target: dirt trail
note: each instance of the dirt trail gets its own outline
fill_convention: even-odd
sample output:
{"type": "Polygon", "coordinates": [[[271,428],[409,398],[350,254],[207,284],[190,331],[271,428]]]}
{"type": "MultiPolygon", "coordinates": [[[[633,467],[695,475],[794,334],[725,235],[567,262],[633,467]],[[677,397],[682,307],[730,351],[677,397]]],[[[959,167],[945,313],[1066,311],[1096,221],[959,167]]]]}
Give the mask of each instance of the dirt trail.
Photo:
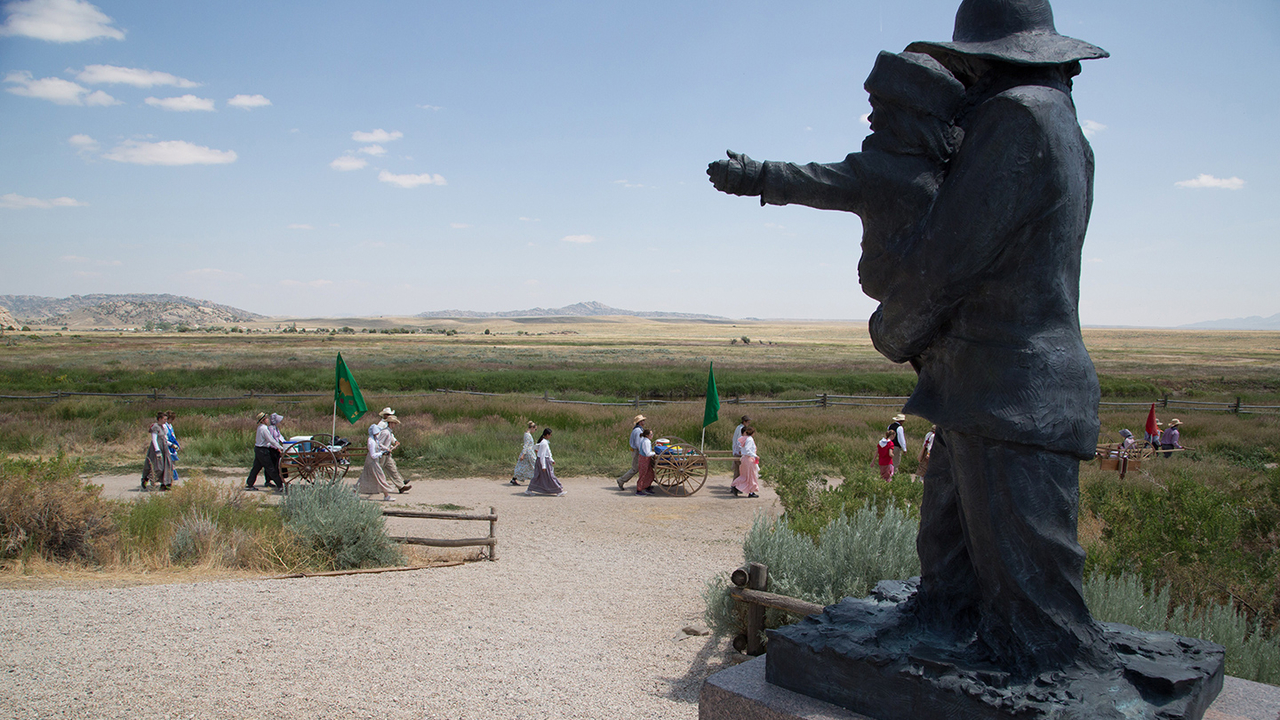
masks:
{"type": "MultiPolygon", "coordinates": [[[[393,505],[454,504],[473,509],[498,508],[499,561],[412,572],[291,580],[222,581],[101,589],[0,589],[0,704],[19,718],[72,717],[125,718],[175,717],[394,718],[694,718],[701,679],[726,663],[725,643],[681,633],[682,626],[700,622],[702,585],[711,576],[741,563],[741,540],[757,511],[779,512],[775,495],[766,490],[758,501],[730,496],[727,477],[714,477],[692,498],[637,497],[604,478],[567,478],[565,498],[529,497],[501,481],[479,478],[419,481],[393,505]]],[[[406,535],[476,536],[482,523],[437,523],[406,528],[406,535]]],[[[107,497],[138,497],[137,477],[99,477],[107,497]]],[[[226,476],[225,483],[243,483],[243,476],[226,476]]]]}

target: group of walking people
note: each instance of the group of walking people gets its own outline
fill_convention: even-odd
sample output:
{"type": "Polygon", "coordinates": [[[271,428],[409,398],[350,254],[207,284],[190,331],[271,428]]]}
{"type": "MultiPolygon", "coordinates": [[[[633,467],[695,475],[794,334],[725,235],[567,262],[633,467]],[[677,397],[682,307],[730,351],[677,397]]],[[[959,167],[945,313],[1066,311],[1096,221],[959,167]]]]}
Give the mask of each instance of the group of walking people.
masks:
{"type": "MultiPolygon", "coordinates": [[[[904,425],[906,414],[900,413],[893,417],[883,436],[877,443],[876,458],[881,478],[887,482],[891,481],[902,464],[902,454],[907,442],[904,425]]],[[[914,478],[922,482],[927,470],[937,428],[936,424],[925,434],[918,458],[918,467],[914,478]]]]}
{"type": "Polygon", "coordinates": [[[281,492],[285,489],[280,470],[280,460],[285,449],[286,441],[279,426],[284,416],[274,413],[259,412],[256,416],[257,425],[255,430],[254,461],[245,485],[245,491],[257,491],[256,483],[260,471],[265,473],[265,487],[281,492]]]}
{"type": "Polygon", "coordinates": [[[523,480],[527,485],[524,495],[539,494],[557,496],[564,496],[566,492],[554,472],[554,460],[550,447],[550,439],[553,433],[552,428],[544,428],[536,443],[532,434],[537,425],[534,421],[528,421],[523,437],[522,448],[517,458],[510,484],[518,487],[523,480]]]}
{"type": "Polygon", "coordinates": [[[149,428],[149,438],[145,453],[144,465],[141,478],[141,486],[144,490],[150,485],[167,492],[178,479],[176,467],[180,447],[173,425],[177,414],[173,411],[161,411],[156,414],[155,420],[149,428]]]}
{"type": "Polygon", "coordinates": [[[402,423],[392,408],[387,407],[379,412],[379,421],[369,425],[366,442],[367,452],[364,464],[355,488],[356,494],[382,494],[381,501],[392,501],[392,493],[403,494],[412,488],[412,484],[405,480],[399,471],[393,453],[400,445],[394,434],[394,428],[402,423]]]}
{"type": "MultiPolygon", "coordinates": [[[[625,490],[627,482],[636,477],[635,496],[654,495],[655,466],[659,448],[654,442],[652,429],[646,427],[648,418],[640,413],[633,418],[633,426],[628,440],[632,455],[631,467],[616,479],[619,490],[625,490]]],[[[752,498],[758,497],[759,485],[759,458],[750,417],[744,415],[734,431],[731,442],[734,478],[729,489],[735,497],[745,493],[752,498]]]]}

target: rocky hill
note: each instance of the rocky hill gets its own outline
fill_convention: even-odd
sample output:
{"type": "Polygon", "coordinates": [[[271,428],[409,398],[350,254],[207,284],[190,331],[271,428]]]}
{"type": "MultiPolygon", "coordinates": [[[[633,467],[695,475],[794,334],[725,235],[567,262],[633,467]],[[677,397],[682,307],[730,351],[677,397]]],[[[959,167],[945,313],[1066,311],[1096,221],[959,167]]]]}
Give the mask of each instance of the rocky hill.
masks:
{"type": "Polygon", "coordinates": [[[540,307],[527,310],[492,312],[449,310],[425,312],[415,316],[422,318],[499,318],[625,316],[649,318],[673,318],[711,320],[726,320],[727,318],[712,315],[666,312],[640,312],[613,308],[598,302],[593,301],[577,303],[563,307],[550,309],[540,307]]]}
{"type": "Polygon", "coordinates": [[[0,307],[0,329],[5,329],[12,327],[16,329],[20,327],[20,325],[16,319],[9,313],[7,309],[0,307]]]}
{"type": "Polygon", "coordinates": [[[1253,316],[1238,318],[1214,320],[1179,326],[1182,329],[1209,329],[1232,330],[1280,330],[1280,312],[1269,317],[1253,316]]]}
{"type": "Polygon", "coordinates": [[[122,295],[96,294],[63,298],[30,296],[0,295],[0,308],[7,309],[12,316],[23,323],[47,327],[90,328],[139,328],[164,324],[200,327],[250,321],[264,317],[236,308],[193,298],[163,294],[132,294],[122,295]]]}

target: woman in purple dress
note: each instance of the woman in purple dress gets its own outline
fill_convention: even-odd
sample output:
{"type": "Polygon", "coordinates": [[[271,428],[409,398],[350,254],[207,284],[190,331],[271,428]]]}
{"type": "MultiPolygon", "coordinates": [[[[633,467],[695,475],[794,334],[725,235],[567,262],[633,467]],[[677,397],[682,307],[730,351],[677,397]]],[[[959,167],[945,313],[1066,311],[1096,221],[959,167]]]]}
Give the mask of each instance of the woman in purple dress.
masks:
{"type": "Polygon", "coordinates": [[[533,478],[525,492],[526,495],[531,495],[536,493],[563,496],[565,492],[560,482],[554,474],[554,460],[550,451],[549,438],[552,434],[551,428],[545,428],[541,434],[539,441],[536,445],[536,458],[533,478]]]}

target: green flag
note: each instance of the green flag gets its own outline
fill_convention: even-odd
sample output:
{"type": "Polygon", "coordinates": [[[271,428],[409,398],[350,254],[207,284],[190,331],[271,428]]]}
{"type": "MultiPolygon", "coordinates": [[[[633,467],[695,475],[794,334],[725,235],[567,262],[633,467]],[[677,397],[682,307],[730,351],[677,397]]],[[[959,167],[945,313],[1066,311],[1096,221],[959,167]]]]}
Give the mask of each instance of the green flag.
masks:
{"type": "Polygon", "coordinates": [[[714,365],[712,362],[709,371],[708,381],[706,395],[706,400],[703,423],[704,428],[718,420],[718,412],[720,407],[720,403],[714,375],[714,365]]]}
{"type": "Polygon", "coordinates": [[[367,412],[367,407],[354,377],[339,352],[337,357],[336,368],[335,400],[336,412],[340,414],[353,424],[367,412]]]}

